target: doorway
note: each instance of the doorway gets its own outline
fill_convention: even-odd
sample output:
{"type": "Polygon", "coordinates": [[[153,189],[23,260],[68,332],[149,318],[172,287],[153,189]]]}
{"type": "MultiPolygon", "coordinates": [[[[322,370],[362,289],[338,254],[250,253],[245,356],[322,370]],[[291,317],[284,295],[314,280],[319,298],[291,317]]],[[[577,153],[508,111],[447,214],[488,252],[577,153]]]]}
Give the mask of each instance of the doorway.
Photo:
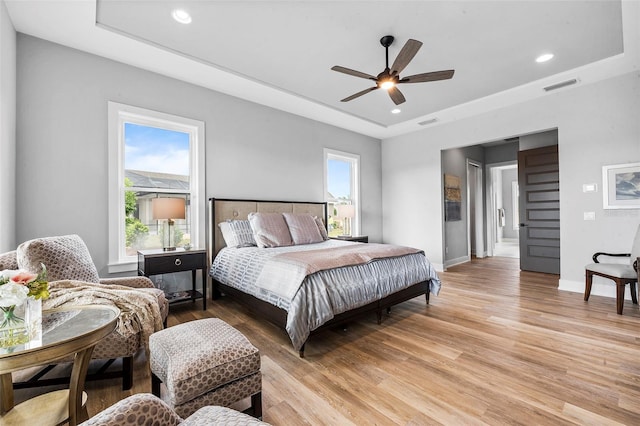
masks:
{"type": "Polygon", "coordinates": [[[467,236],[468,248],[467,252],[470,258],[474,256],[478,258],[485,258],[484,230],[483,187],[482,164],[473,160],[467,159],[466,162],[468,191],[467,192],[467,236]]]}
{"type": "Polygon", "coordinates": [[[519,244],[519,190],[517,166],[517,160],[486,165],[487,177],[486,187],[487,197],[487,206],[486,210],[487,224],[487,252],[488,256],[519,258],[520,253],[519,244]]]}

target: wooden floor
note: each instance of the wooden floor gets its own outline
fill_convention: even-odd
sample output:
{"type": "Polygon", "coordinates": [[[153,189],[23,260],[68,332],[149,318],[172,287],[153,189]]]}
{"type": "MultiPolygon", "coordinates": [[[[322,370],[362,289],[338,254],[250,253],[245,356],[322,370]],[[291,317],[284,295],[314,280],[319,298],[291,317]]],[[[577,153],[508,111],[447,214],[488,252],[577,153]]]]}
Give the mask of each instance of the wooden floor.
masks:
{"type": "MultiPolygon", "coordinates": [[[[169,325],[205,317],[219,317],[243,332],[262,353],[264,420],[275,425],[310,424],[447,425],[502,424],[551,425],[574,424],[640,424],[640,310],[626,301],[623,317],[615,314],[615,299],[594,296],[585,304],[581,294],[557,291],[558,277],[553,275],[519,272],[518,259],[494,257],[457,266],[442,274],[442,292],[427,307],[423,296],[399,305],[378,326],[374,315],[350,324],[346,330],[336,329],[316,335],[307,345],[305,359],[299,358],[284,332],[255,318],[230,300],[210,302],[207,312],[201,310],[201,305],[172,306],[169,325]]],[[[88,383],[89,414],[94,414],[131,393],[150,391],[150,381],[142,354],[136,362],[136,379],[133,391],[121,392],[118,380],[88,383]]]]}

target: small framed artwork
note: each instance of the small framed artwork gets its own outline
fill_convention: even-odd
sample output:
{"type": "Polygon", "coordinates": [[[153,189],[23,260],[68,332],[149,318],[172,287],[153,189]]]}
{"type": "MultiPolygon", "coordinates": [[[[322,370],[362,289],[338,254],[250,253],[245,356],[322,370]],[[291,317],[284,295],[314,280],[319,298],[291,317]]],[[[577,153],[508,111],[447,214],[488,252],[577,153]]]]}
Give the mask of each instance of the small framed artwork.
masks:
{"type": "Polygon", "coordinates": [[[626,164],[603,166],[603,187],[604,209],[640,209],[640,163],[629,163],[626,164]]]}
{"type": "Polygon", "coordinates": [[[460,178],[454,175],[444,174],[445,204],[445,221],[461,221],[461,197],[460,178]]]}

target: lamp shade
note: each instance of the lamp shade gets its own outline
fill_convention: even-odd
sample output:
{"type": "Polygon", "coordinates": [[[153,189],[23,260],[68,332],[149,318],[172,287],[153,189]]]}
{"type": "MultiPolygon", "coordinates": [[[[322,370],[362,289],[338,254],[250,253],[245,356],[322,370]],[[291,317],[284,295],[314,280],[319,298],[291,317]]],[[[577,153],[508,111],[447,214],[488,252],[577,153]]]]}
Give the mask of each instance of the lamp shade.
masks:
{"type": "Polygon", "coordinates": [[[337,216],[340,217],[347,218],[351,218],[355,217],[355,206],[351,205],[341,204],[336,207],[337,211],[337,216]]]}
{"type": "Polygon", "coordinates": [[[185,199],[181,198],[154,198],[152,201],[152,216],[154,220],[175,219],[185,219],[185,199]]]}

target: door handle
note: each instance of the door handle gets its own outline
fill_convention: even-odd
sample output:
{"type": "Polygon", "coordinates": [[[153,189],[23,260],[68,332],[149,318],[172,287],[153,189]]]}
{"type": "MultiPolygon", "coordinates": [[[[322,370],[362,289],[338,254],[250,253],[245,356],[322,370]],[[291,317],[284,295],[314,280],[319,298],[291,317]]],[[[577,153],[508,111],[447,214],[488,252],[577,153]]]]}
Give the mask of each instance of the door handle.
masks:
{"type": "Polygon", "coordinates": [[[519,223],[519,226],[522,227],[526,227],[529,225],[525,223],[519,223]]]}

